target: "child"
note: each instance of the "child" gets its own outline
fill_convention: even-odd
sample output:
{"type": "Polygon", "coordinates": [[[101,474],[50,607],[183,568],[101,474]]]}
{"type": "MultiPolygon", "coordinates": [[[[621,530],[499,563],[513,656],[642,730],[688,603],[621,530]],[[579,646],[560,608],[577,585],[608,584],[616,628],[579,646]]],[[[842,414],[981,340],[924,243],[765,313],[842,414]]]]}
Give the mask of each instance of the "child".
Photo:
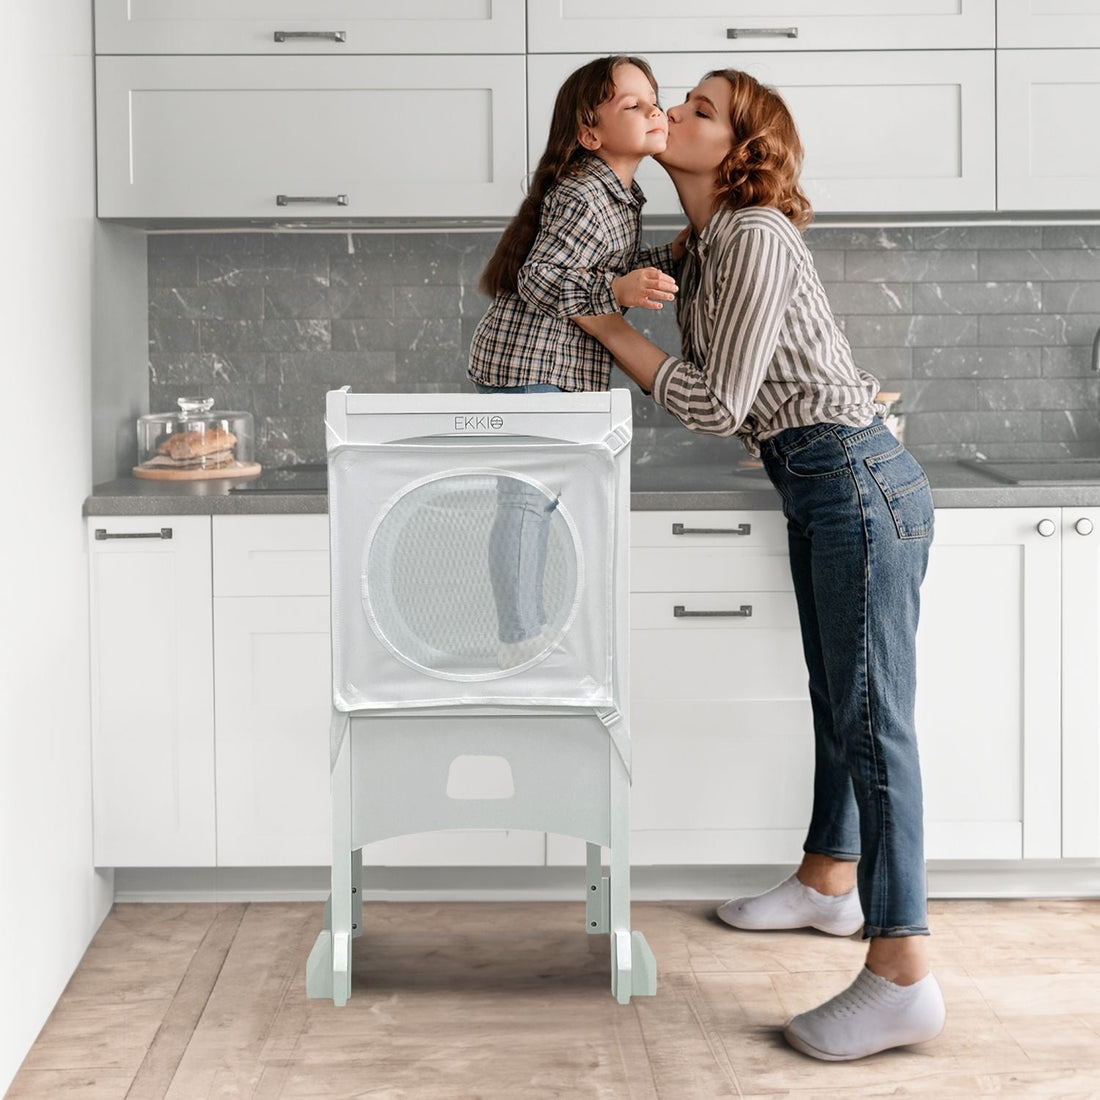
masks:
{"type": "MultiPolygon", "coordinates": [[[[600,343],[572,323],[573,316],[616,313],[629,306],[657,309],[673,298],[676,285],[670,273],[683,253],[682,236],[670,245],[648,250],[639,248],[643,194],[633,175],[643,157],[664,151],[668,123],[659,105],[657,86],[647,62],[636,57],[607,56],[588,63],[566,78],[556,98],[547,146],[533,176],[530,189],[481,276],[480,289],[494,298],[473,335],[468,374],[482,392],[509,393],[608,389],[612,359],[600,343]]],[[[549,647],[541,585],[550,521],[556,502],[517,478],[498,478],[498,510],[490,540],[490,576],[498,611],[500,668],[512,668],[532,660],[549,647]]]]}

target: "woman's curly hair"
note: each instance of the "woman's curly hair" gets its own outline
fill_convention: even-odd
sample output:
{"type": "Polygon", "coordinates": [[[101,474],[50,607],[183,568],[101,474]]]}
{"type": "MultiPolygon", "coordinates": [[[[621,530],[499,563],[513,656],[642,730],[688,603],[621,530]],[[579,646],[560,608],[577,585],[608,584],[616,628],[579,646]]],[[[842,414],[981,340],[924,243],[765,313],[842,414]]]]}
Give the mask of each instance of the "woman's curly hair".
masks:
{"type": "Polygon", "coordinates": [[[756,205],[769,205],[777,208],[802,230],[814,217],[811,204],[798,185],[804,151],[790,111],[780,95],[745,72],[731,69],[710,71],[705,78],[722,77],[729,83],[731,90],[730,120],[734,137],[730,151],[717,170],[716,196],[720,204],[735,209],[756,205]]]}

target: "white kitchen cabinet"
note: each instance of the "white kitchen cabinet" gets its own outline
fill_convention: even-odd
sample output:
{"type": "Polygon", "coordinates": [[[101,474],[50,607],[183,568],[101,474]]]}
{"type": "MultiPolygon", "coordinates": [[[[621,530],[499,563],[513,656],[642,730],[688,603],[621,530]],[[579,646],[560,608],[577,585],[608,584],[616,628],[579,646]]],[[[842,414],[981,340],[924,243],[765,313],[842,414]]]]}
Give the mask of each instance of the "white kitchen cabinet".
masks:
{"type": "Polygon", "coordinates": [[[359,0],[326,0],[323,4],[289,0],[190,0],[183,6],[176,0],[95,0],[96,53],[104,54],[242,54],[263,53],[408,54],[523,53],[525,46],[524,0],[376,0],[368,5],[359,0]]]}
{"type": "MultiPolygon", "coordinates": [[[[801,185],[819,212],[990,211],[996,207],[995,155],[994,50],[929,51],[804,53],[794,56],[754,53],[736,55],[669,53],[650,57],[665,106],[681,102],[706,72],[733,64],[781,91],[795,117],[806,152],[801,185]]],[[[567,75],[585,61],[584,56],[556,54],[528,58],[529,155],[533,164],[544,149],[556,90],[567,75]]],[[[680,208],[673,186],[660,166],[647,160],[636,176],[647,196],[646,214],[678,215],[680,208]]]]}
{"type": "Polygon", "coordinates": [[[1059,509],[939,509],[928,572],[923,588],[918,647],[917,723],[925,790],[926,850],[929,859],[992,859],[1057,858],[1060,854],[1060,691],[1061,555],[1057,529],[1059,509]],[[1055,532],[1047,537],[1038,531],[1045,519],[1055,532]]]}
{"type": "Polygon", "coordinates": [[[1062,856],[1069,858],[1100,858],[1100,508],[1063,508],[1061,518],[1063,611],[1062,624],[1062,856]]]}
{"type": "Polygon", "coordinates": [[[1004,210],[1094,210],[1100,203],[1100,145],[1091,139],[1100,109],[1100,49],[1024,49],[997,51],[998,208],[1004,210]]]}
{"type": "MultiPolygon", "coordinates": [[[[331,711],[328,527],[327,515],[214,516],[213,543],[215,729],[217,745],[217,862],[223,866],[326,866],[331,859],[328,735],[331,711]]],[[[458,830],[397,837],[363,847],[365,865],[433,866],[541,865],[544,860],[544,834],[517,830],[458,830]]]]}
{"type": "Polygon", "coordinates": [[[994,0],[961,0],[947,5],[939,0],[802,0],[798,3],[764,0],[687,0],[671,5],[660,0],[527,0],[528,40],[531,53],[651,53],[661,51],[716,51],[992,48],[995,36],[994,0]]]}
{"type": "Polygon", "coordinates": [[[270,219],[511,215],[521,199],[525,170],[525,64],[523,56],[228,57],[98,56],[96,61],[97,100],[98,215],[105,218],[251,218],[270,219]]]}
{"type": "Polygon", "coordinates": [[[1100,9],[1095,0],[997,0],[997,48],[1031,48],[1062,47],[1069,48],[1100,47],[1100,9]]]}
{"type": "Polygon", "coordinates": [[[211,866],[215,863],[213,683],[212,679],[210,518],[205,516],[92,517],[87,520],[91,618],[91,710],[95,865],[105,867],[156,866],[211,866]]]}

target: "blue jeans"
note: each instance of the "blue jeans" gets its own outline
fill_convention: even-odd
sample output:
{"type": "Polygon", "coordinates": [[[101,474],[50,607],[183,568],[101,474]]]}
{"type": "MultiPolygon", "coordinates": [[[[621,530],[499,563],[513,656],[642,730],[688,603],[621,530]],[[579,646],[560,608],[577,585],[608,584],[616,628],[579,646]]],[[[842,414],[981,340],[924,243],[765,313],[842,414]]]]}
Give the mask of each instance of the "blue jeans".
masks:
{"type": "MultiPolygon", "coordinates": [[[[514,477],[498,477],[497,482],[497,509],[489,541],[489,573],[498,619],[498,635],[501,642],[516,643],[538,635],[547,621],[543,598],[547,550],[552,514],[557,504],[525,481],[514,477]]],[[[532,393],[561,392],[559,387],[542,383],[511,387],[490,387],[475,383],[480,393],[532,393]]]]}
{"type": "Polygon", "coordinates": [[[782,498],[788,526],[790,562],[807,665],[815,736],[814,803],[804,851],[858,861],[857,886],[865,917],[864,938],[927,934],[922,788],[914,716],[916,674],[915,641],[919,612],[919,592],[933,535],[933,505],[928,481],[920,466],[877,418],[865,429],[826,424],[785,430],[761,445],[765,469],[782,498]]]}

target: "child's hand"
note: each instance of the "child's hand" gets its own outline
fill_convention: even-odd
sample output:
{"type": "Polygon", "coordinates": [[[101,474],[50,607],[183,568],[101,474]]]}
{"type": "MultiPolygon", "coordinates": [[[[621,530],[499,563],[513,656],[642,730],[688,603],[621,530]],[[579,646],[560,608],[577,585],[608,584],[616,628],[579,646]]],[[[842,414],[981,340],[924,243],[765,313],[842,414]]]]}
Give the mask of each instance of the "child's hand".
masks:
{"type": "Polygon", "coordinates": [[[650,309],[662,309],[664,301],[673,301],[678,287],[673,278],[654,267],[637,268],[623,276],[616,277],[612,281],[613,294],[621,307],[637,306],[650,309]]]}

